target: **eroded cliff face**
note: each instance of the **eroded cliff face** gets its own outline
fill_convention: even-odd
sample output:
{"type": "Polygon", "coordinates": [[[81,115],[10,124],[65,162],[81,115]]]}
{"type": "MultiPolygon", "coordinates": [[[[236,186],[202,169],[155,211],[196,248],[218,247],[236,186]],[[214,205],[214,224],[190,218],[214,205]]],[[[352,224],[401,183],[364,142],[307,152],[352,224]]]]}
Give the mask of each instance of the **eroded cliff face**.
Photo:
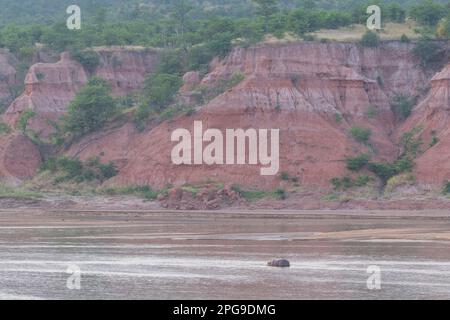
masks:
{"type": "Polygon", "coordinates": [[[157,57],[157,51],[136,48],[130,49],[110,48],[96,50],[100,58],[100,65],[94,70],[92,74],[76,61],[72,59],[69,53],[62,53],[59,61],[55,63],[36,63],[30,69],[25,80],[25,91],[9,107],[3,116],[3,120],[15,128],[21,115],[25,110],[30,109],[34,111],[36,115],[30,120],[28,128],[45,138],[54,130],[48,121],[57,121],[66,111],[68,105],[80,88],[87,83],[89,76],[100,76],[109,82],[113,90],[113,95],[120,96],[128,94],[141,88],[146,75],[153,71],[157,57]]]}
{"type": "Polygon", "coordinates": [[[42,160],[38,148],[26,137],[20,134],[13,134],[6,136],[0,136],[0,177],[11,183],[17,183],[25,179],[29,179],[35,176],[42,160]]]}
{"type": "Polygon", "coordinates": [[[423,143],[421,147],[422,151],[417,160],[415,170],[419,181],[423,183],[427,183],[435,185],[441,185],[446,180],[450,180],[450,65],[447,65],[443,70],[435,75],[431,81],[431,87],[425,99],[419,103],[405,123],[399,128],[399,133],[403,133],[411,130],[415,128],[419,133],[417,137],[422,139],[423,143]]]}
{"type": "MultiPolygon", "coordinates": [[[[363,48],[355,44],[302,42],[288,44],[264,45],[248,48],[235,48],[224,61],[215,61],[211,72],[199,80],[197,72],[185,75],[182,96],[187,97],[199,87],[213,87],[237,74],[242,74],[244,80],[199,108],[193,116],[183,115],[162,123],[150,123],[146,130],[139,133],[131,122],[120,126],[114,125],[88,136],[60,153],[85,160],[93,156],[98,156],[105,161],[115,161],[120,174],[106,183],[113,185],[149,185],[160,188],[170,184],[200,183],[208,180],[251,187],[270,189],[280,184],[279,176],[261,176],[259,165],[172,165],[171,152],[176,143],[171,142],[171,134],[176,129],[185,128],[192,132],[194,121],[202,121],[204,130],[215,128],[223,132],[227,129],[280,129],[280,172],[287,172],[290,177],[296,177],[302,187],[317,187],[328,188],[330,179],[347,174],[344,158],[363,152],[371,153],[376,161],[394,161],[401,152],[397,144],[402,134],[418,126],[423,127],[422,138],[427,146],[434,136],[439,141],[418,157],[416,167],[418,182],[440,184],[445,179],[450,179],[450,166],[446,160],[450,157],[450,139],[448,130],[450,101],[450,65],[433,77],[423,72],[412,52],[414,45],[396,42],[384,42],[378,49],[363,48]],[[397,123],[390,107],[391,98],[398,93],[420,96],[420,102],[406,123],[397,123]],[[348,132],[353,125],[371,129],[370,145],[359,144],[348,132]],[[375,112],[375,116],[368,116],[369,108],[375,112]],[[425,87],[431,87],[428,93],[424,94],[425,87]]],[[[12,103],[3,117],[12,127],[16,125],[21,113],[30,107],[37,114],[30,122],[29,128],[45,137],[52,129],[47,120],[56,120],[64,114],[71,99],[92,74],[107,79],[118,97],[142,88],[145,76],[154,71],[158,52],[149,50],[97,49],[100,56],[101,65],[91,74],[64,53],[58,63],[39,63],[31,67],[25,82],[25,92],[12,103]]],[[[0,141],[0,176],[23,179],[33,175],[40,161],[38,150],[26,137],[11,134],[0,141]],[[25,157],[13,166],[9,154],[18,155],[11,147],[15,145],[25,157]]]]}
{"type": "MultiPolygon", "coordinates": [[[[0,119],[11,127],[16,128],[21,115],[28,109],[33,110],[35,114],[29,121],[27,128],[45,140],[54,129],[50,121],[58,121],[65,113],[70,102],[81,87],[87,82],[89,77],[95,75],[106,79],[111,85],[114,95],[119,96],[125,95],[141,89],[146,75],[153,72],[158,53],[154,50],[135,48],[110,48],[106,49],[97,49],[100,59],[100,64],[92,74],[86,70],[67,53],[62,53],[59,62],[40,62],[32,65],[26,76],[24,92],[12,102],[0,119]]],[[[36,172],[41,160],[38,148],[25,136],[13,133],[0,138],[0,177],[6,178],[10,181],[16,179],[20,180],[32,177],[36,172]],[[14,164],[14,157],[18,158],[14,164]]],[[[9,87],[17,82],[15,69],[12,63],[16,61],[12,55],[0,53],[0,99],[11,100],[9,87]]],[[[51,61],[52,57],[43,53],[36,60],[51,61]]]]}
{"type": "Polygon", "coordinates": [[[149,185],[160,187],[170,184],[198,183],[209,180],[258,188],[272,188],[280,183],[280,176],[260,176],[260,166],[238,165],[172,165],[171,151],[175,144],[169,140],[174,129],[185,128],[192,132],[194,120],[202,121],[204,129],[215,128],[223,132],[227,129],[280,129],[280,171],[298,178],[300,185],[307,187],[329,187],[329,179],[346,174],[344,157],[373,151],[378,160],[392,161],[400,154],[396,142],[394,114],[390,111],[390,100],[395,93],[406,92],[413,95],[421,91],[429,81],[411,52],[413,45],[396,42],[383,43],[381,47],[374,49],[362,48],[356,44],[303,42],[279,45],[263,45],[246,49],[236,47],[225,60],[216,64],[214,69],[201,82],[201,86],[215,86],[220,79],[227,79],[239,71],[246,77],[238,85],[220,95],[198,110],[194,116],[183,116],[151,127],[139,134],[130,123],[111,132],[93,134],[71,148],[67,153],[85,159],[102,154],[104,159],[116,161],[121,171],[109,184],[149,185]],[[357,142],[349,135],[349,129],[354,125],[372,129],[370,148],[357,142]],[[377,110],[377,116],[369,118],[366,114],[370,106],[377,110]]]}

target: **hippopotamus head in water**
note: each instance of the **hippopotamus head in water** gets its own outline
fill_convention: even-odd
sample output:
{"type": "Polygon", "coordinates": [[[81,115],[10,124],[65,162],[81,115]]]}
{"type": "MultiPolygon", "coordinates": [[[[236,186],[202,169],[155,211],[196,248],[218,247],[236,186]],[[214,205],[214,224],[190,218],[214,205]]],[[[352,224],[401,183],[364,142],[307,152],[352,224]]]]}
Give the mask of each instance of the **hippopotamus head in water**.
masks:
{"type": "Polygon", "coordinates": [[[280,268],[286,267],[290,267],[290,262],[288,260],[284,259],[276,259],[267,263],[268,266],[273,267],[282,267],[280,268]]]}

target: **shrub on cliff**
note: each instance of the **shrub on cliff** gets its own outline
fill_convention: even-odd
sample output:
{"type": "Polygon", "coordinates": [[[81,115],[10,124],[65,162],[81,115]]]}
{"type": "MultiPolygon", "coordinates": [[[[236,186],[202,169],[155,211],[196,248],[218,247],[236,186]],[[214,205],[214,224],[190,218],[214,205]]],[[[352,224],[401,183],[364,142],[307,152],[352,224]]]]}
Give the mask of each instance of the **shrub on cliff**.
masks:
{"type": "Polygon", "coordinates": [[[446,195],[450,194],[450,181],[446,180],[444,183],[442,192],[443,192],[444,195],[446,195]]]}
{"type": "Polygon", "coordinates": [[[117,175],[118,172],[114,162],[102,163],[95,157],[89,159],[85,162],[83,162],[77,158],[59,157],[57,158],[51,158],[41,165],[40,172],[48,171],[57,176],[54,182],[59,183],[69,181],[73,181],[78,183],[94,181],[95,180],[103,182],[117,175]]]}
{"type": "Polygon", "coordinates": [[[363,153],[355,157],[347,157],[346,159],[347,169],[353,171],[358,171],[365,167],[369,162],[370,158],[371,157],[367,154],[363,153]]]}
{"type": "Polygon", "coordinates": [[[145,104],[140,104],[137,108],[136,112],[134,113],[133,120],[136,127],[139,131],[143,131],[145,128],[146,123],[149,118],[152,111],[149,105],[145,104]]]}
{"type": "Polygon", "coordinates": [[[391,105],[391,109],[392,111],[395,115],[398,120],[404,120],[409,117],[415,104],[416,104],[416,98],[402,93],[397,93],[392,100],[391,105]]]}
{"type": "Polygon", "coordinates": [[[9,125],[1,121],[0,122],[0,136],[5,134],[9,134],[11,131],[11,129],[9,125]]]}
{"type": "Polygon", "coordinates": [[[26,110],[22,112],[19,118],[17,125],[18,129],[24,134],[28,133],[27,132],[27,128],[29,121],[37,114],[31,109],[26,109],[26,110]]]}
{"type": "Polygon", "coordinates": [[[76,51],[72,53],[72,57],[78,62],[89,72],[93,72],[97,68],[100,63],[100,59],[98,54],[94,51],[76,51]]]}
{"type": "Polygon", "coordinates": [[[358,126],[354,126],[350,129],[350,133],[353,138],[357,141],[364,144],[367,144],[369,140],[372,133],[371,129],[359,127],[358,126]]]}
{"type": "Polygon", "coordinates": [[[153,74],[148,77],[145,82],[145,86],[143,92],[145,102],[149,105],[156,108],[158,112],[159,111],[168,106],[174,101],[175,96],[182,84],[182,80],[178,75],[166,74],[153,74]]]}
{"type": "Polygon", "coordinates": [[[442,57],[441,52],[441,46],[436,43],[432,40],[426,37],[422,37],[417,43],[413,51],[414,55],[420,59],[422,68],[426,68],[430,67],[434,63],[439,62],[442,57]]]}
{"type": "Polygon", "coordinates": [[[169,74],[182,76],[183,72],[183,68],[182,57],[178,51],[174,50],[168,50],[163,52],[159,58],[159,61],[156,68],[156,73],[163,74],[169,74]]]}
{"type": "Polygon", "coordinates": [[[362,37],[360,42],[362,46],[367,47],[378,47],[380,41],[379,37],[375,32],[371,31],[367,31],[362,37]]]}
{"type": "Polygon", "coordinates": [[[63,119],[63,131],[67,133],[71,134],[75,137],[79,137],[85,134],[99,130],[110,120],[117,114],[117,105],[116,101],[111,95],[111,89],[105,80],[95,77],[90,79],[86,85],[79,91],[69,105],[67,115],[63,119]]]}

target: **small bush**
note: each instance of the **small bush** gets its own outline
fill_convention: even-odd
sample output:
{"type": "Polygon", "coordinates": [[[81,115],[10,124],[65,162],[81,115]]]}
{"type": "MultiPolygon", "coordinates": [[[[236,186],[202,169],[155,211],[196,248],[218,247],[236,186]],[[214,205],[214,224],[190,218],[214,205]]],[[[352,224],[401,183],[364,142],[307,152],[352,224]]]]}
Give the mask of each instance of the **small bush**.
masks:
{"type": "Polygon", "coordinates": [[[351,135],[356,141],[360,143],[367,144],[369,140],[372,133],[371,129],[359,127],[358,126],[354,126],[350,129],[350,133],[351,135]]]}
{"type": "Polygon", "coordinates": [[[284,190],[285,189],[279,188],[275,190],[274,193],[277,199],[281,200],[285,200],[287,197],[286,191],[284,190]]]}
{"type": "Polygon", "coordinates": [[[407,35],[403,34],[402,35],[400,39],[401,42],[405,43],[409,43],[411,41],[407,35]]]}
{"type": "Polygon", "coordinates": [[[372,162],[368,164],[368,170],[372,172],[382,181],[383,185],[386,185],[387,181],[392,177],[399,173],[395,165],[387,163],[374,163],[372,162]]]}
{"type": "Polygon", "coordinates": [[[446,195],[450,194],[450,181],[445,181],[444,184],[442,191],[444,195],[446,195]]]}
{"type": "Polygon", "coordinates": [[[341,122],[342,124],[343,118],[343,117],[341,113],[335,113],[335,121],[340,124],[341,122]]]}
{"type": "Polygon", "coordinates": [[[415,104],[416,104],[416,98],[410,96],[406,94],[396,94],[393,99],[391,103],[391,109],[397,118],[398,119],[403,121],[404,120],[409,117],[415,104]]]}
{"type": "Polygon", "coordinates": [[[420,153],[421,153],[421,147],[423,143],[423,142],[420,136],[416,137],[422,130],[423,129],[419,126],[420,127],[415,127],[411,130],[403,134],[400,140],[400,145],[403,149],[403,151],[402,156],[415,157],[420,153]]]}
{"type": "Polygon", "coordinates": [[[146,104],[153,107],[158,111],[160,111],[169,106],[174,100],[175,96],[182,84],[182,80],[180,76],[176,75],[168,74],[152,74],[146,79],[145,83],[145,87],[143,91],[144,99],[146,104]]]}
{"type": "Polygon", "coordinates": [[[99,182],[103,182],[117,175],[118,172],[114,162],[102,163],[95,157],[89,159],[84,163],[77,158],[60,157],[58,158],[51,158],[41,165],[40,172],[47,171],[58,175],[55,179],[55,183],[59,183],[67,181],[73,181],[79,183],[88,181],[98,180],[99,182]]]}
{"type": "Polygon", "coordinates": [[[72,53],[72,57],[84,67],[87,71],[92,72],[97,68],[100,63],[100,59],[98,54],[94,51],[77,51],[72,53]]]}
{"type": "Polygon", "coordinates": [[[288,181],[290,179],[289,175],[290,174],[286,172],[282,172],[281,174],[280,172],[280,179],[284,181],[288,181]]]}
{"type": "Polygon", "coordinates": [[[344,176],[341,181],[342,182],[342,186],[344,189],[345,190],[349,189],[353,187],[353,181],[351,177],[349,176],[344,176]]]}
{"type": "Polygon", "coordinates": [[[361,175],[359,176],[358,176],[354,183],[355,186],[360,187],[366,186],[372,179],[373,178],[367,175],[361,175]]]}
{"type": "Polygon", "coordinates": [[[430,148],[436,145],[440,140],[434,133],[432,136],[432,139],[429,145],[430,148]]]}
{"type": "Polygon", "coordinates": [[[393,177],[389,179],[386,186],[386,190],[387,192],[391,192],[395,190],[397,188],[401,186],[408,185],[413,185],[416,181],[416,177],[411,173],[407,173],[403,174],[400,174],[393,177]]]}
{"type": "Polygon", "coordinates": [[[10,126],[9,125],[5,123],[0,121],[0,135],[8,134],[12,131],[10,126]]]}
{"type": "Polygon", "coordinates": [[[413,51],[414,55],[419,58],[421,62],[421,66],[424,68],[428,68],[434,63],[438,62],[441,58],[441,46],[436,43],[430,39],[426,38],[423,38],[419,41],[418,41],[413,51]]]}
{"type": "Polygon", "coordinates": [[[370,48],[378,47],[379,45],[380,40],[378,34],[372,31],[367,31],[362,37],[361,42],[360,40],[361,45],[365,46],[366,47],[372,47],[370,48]]]}
{"type": "Polygon", "coordinates": [[[341,187],[342,186],[341,179],[337,177],[335,177],[331,179],[330,182],[333,186],[334,190],[339,190],[341,187]]]}
{"type": "Polygon", "coordinates": [[[347,169],[353,171],[358,171],[365,167],[369,162],[370,158],[371,157],[367,154],[363,153],[355,157],[347,157],[346,159],[347,169]]]}
{"type": "Polygon", "coordinates": [[[376,106],[370,105],[372,106],[369,106],[366,112],[366,116],[370,119],[374,118],[378,116],[378,110],[376,106]]]}
{"type": "Polygon", "coordinates": [[[29,109],[23,111],[19,118],[18,122],[17,127],[23,134],[26,134],[27,130],[27,127],[30,119],[37,115],[36,114],[33,110],[29,109]]]}
{"type": "Polygon", "coordinates": [[[66,132],[71,134],[75,137],[79,137],[85,134],[99,130],[118,113],[117,102],[111,95],[111,88],[105,80],[97,77],[93,77],[88,82],[76,95],[74,99],[69,103],[67,116],[63,117],[63,130],[66,132]]]}
{"type": "Polygon", "coordinates": [[[133,120],[136,127],[139,131],[143,131],[145,128],[147,121],[149,118],[152,111],[149,105],[145,104],[140,104],[137,109],[135,113],[134,112],[133,120]]]}

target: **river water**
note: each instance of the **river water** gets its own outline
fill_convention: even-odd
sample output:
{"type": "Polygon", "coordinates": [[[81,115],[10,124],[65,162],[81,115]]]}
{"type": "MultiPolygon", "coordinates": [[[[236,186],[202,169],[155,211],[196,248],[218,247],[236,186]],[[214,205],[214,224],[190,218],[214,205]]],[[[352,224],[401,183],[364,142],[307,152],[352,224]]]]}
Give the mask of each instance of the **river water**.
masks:
{"type": "Polygon", "coordinates": [[[450,218],[389,218],[381,216],[337,216],[326,213],[305,214],[285,213],[155,213],[24,212],[1,211],[0,216],[0,299],[425,299],[450,299],[450,218]],[[291,267],[283,269],[267,267],[266,262],[275,258],[290,259],[291,267]],[[367,281],[370,275],[379,286],[368,288],[367,281]],[[367,272],[371,265],[381,271],[375,274],[367,272]]]}

